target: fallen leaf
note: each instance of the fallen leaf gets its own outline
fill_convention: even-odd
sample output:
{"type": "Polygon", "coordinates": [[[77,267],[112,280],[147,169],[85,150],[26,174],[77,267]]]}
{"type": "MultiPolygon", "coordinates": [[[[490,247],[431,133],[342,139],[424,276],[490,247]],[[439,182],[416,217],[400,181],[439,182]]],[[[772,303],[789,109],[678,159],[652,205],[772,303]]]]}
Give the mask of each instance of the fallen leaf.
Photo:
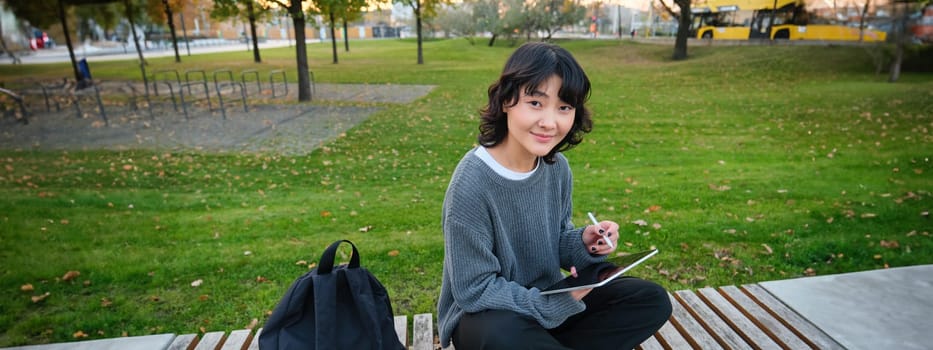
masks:
{"type": "Polygon", "coordinates": [[[400,253],[400,251],[398,250],[393,250],[388,252],[388,255],[394,257],[399,255],[400,253]]]}
{"type": "Polygon", "coordinates": [[[89,336],[81,330],[76,331],[78,332],[73,333],[73,337],[77,339],[78,338],[85,338],[89,336]]]}
{"type": "Polygon", "coordinates": [[[112,305],[112,301],[107,298],[101,298],[101,304],[100,302],[101,307],[108,307],[112,305]]]}
{"type": "Polygon", "coordinates": [[[246,329],[252,330],[253,329],[258,325],[258,320],[257,318],[253,318],[250,322],[245,328],[246,329]]]}
{"type": "Polygon", "coordinates": [[[899,248],[899,243],[896,241],[891,241],[881,240],[879,244],[883,247],[886,248],[899,248]]]}
{"type": "Polygon", "coordinates": [[[731,190],[731,187],[727,185],[724,185],[718,186],[714,184],[708,184],[708,186],[711,190],[720,191],[726,191],[731,190]]]}
{"type": "Polygon", "coordinates": [[[50,296],[50,292],[49,292],[44,293],[44,294],[36,296],[32,296],[31,299],[33,303],[37,303],[42,301],[46,299],[46,298],[50,296]]]}
{"type": "Polygon", "coordinates": [[[358,230],[361,232],[370,232],[368,231],[372,230],[373,226],[369,225],[362,227],[358,230]]]}
{"type": "Polygon", "coordinates": [[[662,207],[658,205],[652,205],[648,207],[647,212],[655,212],[661,209],[662,207]]]}
{"type": "Polygon", "coordinates": [[[261,283],[267,282],[268,280],[268,279],[262,276],[257,276],[256,278],[256,282],[261,283]]]}
{"type": "Polygon", "coordinates": [[[194,281],[189,284],[193,287],[198,287],[203,284],[203,280],[202,279],[198,279],[194,281]]]}
{"type": "Polygon", "coordinates": [[[20,287],[21,291],[26,292],[30,292],[34,291],[34,288],[32,284],[27,284],[29,283],[25,284],[20,287]]]}
{"type": "Polygon", "coordinates": [[[647,226],[648,224],[645,220],[641,219],[639,219],[631,222],[634,224],[640,226],[647,226]]]}
{"type": "Polygon", "coordinates": [[[774,254],[773,253],[773,249],[767,244],[762,244],[762,245],[765,249],[768,255],[774,254]]]}
{"type": "Polygon", "coordinates": [[[62,280],[67,281],[69,281],[79,276],[81,272],[72,270],[67,272],[63,275],[62,280]]]}
{"type": "Polygon", "coordinates": [[[203,301],[207,301],[209,299],[209,295],[205,294],[203,294],[199,296],[199,300],[203,302],[203,301]]]}

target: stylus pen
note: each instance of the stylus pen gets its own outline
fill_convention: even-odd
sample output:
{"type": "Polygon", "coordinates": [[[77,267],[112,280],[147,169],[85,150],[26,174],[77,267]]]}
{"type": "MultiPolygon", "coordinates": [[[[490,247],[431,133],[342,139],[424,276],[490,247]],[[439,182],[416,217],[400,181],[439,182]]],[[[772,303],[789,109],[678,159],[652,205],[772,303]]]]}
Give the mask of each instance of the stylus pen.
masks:
{"type": "Polygon", "coordinates": [[[606,235],[604,231],[601,227],[595,216],[590,212],[587,213],[593,223],[597,228],[598,232],[602,237],[603,235],[604,240],[610,248],[614,249],[615,248],[611,240],[606,235]]]}

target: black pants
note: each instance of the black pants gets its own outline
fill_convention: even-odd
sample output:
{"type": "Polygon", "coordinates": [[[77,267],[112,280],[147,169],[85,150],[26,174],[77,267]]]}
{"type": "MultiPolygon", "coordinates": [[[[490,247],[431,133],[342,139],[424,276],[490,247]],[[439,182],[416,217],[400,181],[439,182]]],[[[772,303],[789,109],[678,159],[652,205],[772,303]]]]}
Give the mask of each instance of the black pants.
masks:
{"type": "Polygon", "coordinates": [[[454,332],[452,339],[456,350],[488,349],[632,349],[654,334],[669,319],[672,309],[667,291],[655,283],[631,277],[623,277],[590,292],[583,300],[586,305],[586,310],[569,318],[556,329],[545,329],[532,318],[504,310],[486,310],[481,312],[464,314],[454,332]]]}

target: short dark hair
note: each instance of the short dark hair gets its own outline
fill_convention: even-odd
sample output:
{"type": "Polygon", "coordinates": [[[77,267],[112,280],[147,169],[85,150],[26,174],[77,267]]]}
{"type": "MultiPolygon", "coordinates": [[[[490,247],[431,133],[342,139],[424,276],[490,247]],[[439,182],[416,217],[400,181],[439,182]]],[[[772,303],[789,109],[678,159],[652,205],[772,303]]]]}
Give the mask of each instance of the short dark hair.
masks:
{"type": "Polygon", "coordinates": [[[489,148],[498,144],[508,135],[507,116],[503,109],[508,106],[513,106],[518,102],[523,89],[526,94],[530,94],[550,77],[556,75],[563,80],[558,95],[561,100],[572,105],[575,110],[574,122],[566,137],[547,154],[543,158],[547,164],[554,163],[554,154],[570,149],[581,142],[584,135],[592,130],[591,112],[584,106],[590,95],[590,82],[582,68],[569,52],[565,49],[553,44],[540,42],[522,44],[508,59],[498,80],[488,88],[488,103],[481,111],[481,122],[479,128],[478,143],[489,148]]]}

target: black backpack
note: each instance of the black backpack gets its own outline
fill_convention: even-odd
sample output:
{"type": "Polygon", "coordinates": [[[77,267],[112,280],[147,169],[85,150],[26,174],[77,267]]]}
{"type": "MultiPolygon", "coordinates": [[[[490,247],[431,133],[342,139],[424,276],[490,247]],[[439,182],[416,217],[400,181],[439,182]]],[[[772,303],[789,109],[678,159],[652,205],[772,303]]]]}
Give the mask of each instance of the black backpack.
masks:
{"type": "Polygon", "coordinates": [[[356,247],[349,240],[339,240],[330,245],[323,253],[318,266],[295,281],[275,308],[259,336],[259,348],[263,350],[284,349],[386,349],[399,350],[404,349],[394,329],[393,314],[388,294],[382,284],[370,273],[360,266],[360,258],[356,247]],[[352,256],[348,265],[333,266],[337,249],[343,241],[352,246],[352,256]]]}

